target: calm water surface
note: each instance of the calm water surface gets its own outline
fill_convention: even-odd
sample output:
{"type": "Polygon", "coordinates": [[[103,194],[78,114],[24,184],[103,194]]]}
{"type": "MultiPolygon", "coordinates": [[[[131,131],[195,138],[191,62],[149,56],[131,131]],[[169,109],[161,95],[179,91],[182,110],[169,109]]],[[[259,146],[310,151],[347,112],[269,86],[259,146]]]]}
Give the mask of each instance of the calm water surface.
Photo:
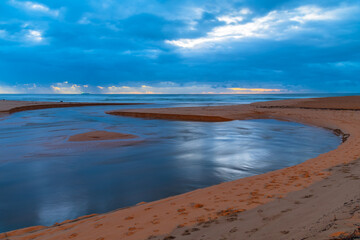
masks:
{"type": "Polygon", "coordinates": [[[143,103],[155,103],[159,105],[166,104],[174,104],[187,106],[210,105],[244,104],[261,101],[268,101],[301,98],[332,97],[336,96],[357,95],[360,94],[332,93],[323,94],[325,93],[316,94],[311,94],[139,94],[91,94],[87,95],[71,94],[67,94],[63,95],[59,94],[0,94],[0,99],[27,101],[55,101],[87,102],[120,102],[143,103]]]}
{"type": "MultiPolygon", "coordinates": [[[[35,225],[49,225],[65,220],[92,213],[100,213],[135,204],[142,201],[150,201],[227,181],[262,173],[297,164],[320,154],[336,148],[340,143],[340,139],[324,129],[307,126],[295,123],[272,120],[256,120],[213,123],[155,120],[148,120],[107,115],[103,111],[130,107],[122,106],[108,106],[106,107],[89,107],[39,110],[16,113],[0,121],[0,232],[35,225]],[[110,141],[79,143],[68,143],[67,138],[72,135],[95,130],[105,130],[138,135],[137,141],[110,141]]],[[[185,103],[179,102],[170,106],[179,106],[185,103]]]]}

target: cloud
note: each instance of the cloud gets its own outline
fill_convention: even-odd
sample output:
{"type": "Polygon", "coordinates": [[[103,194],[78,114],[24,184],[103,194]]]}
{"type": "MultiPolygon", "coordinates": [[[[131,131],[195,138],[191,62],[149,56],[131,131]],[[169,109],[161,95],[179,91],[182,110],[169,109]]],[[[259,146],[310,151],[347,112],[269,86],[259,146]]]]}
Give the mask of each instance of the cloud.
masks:
{"type": "Polygon", "coordinates": [[[245,93],[271,93],[282,92],[285,90],[279,89],[274,89],[258,88],[227,88],[237,93],[245,93]]]}
{"type": "Polygon", "coordinates": [[[289,90],[281,89],[252,88],[228,88],[225,86],[220,86],[197,83],[189,83],[184,85],[180,85],[176,83],[172,82],[164,82],[151,86],[144,85],[138,86],[131,86],[133,87],[125,86],[112,86],[105,88],[101,88],[102,93],[109,94],[247,94],[270,93],[282,93],[289,92],[289,90]]]}
{"type": "Polygon", "coordinates": [[[58,83],[48,86],[38,86],[35,84],[28,84],[9,86],[0,86],[0,94],[31,93],[39,93],[46,94],[50,93],[61,94],[80,94],[86,92],[96,94],[173,94],[246,94],[269,93],[282,93],[289,92],[289,90],[279,89],[253,88],[229,88],[225,86],[219,86],[200,83],[190,83],[182,85],[172,82],[162,82],[152,86],[146,85],[120,86],[95,86],[75,84],[66,81],[64,82],[58,83]]]}
{"type": "Polygon", "coordinates": [[[95,93],[120,92],[189,93],[218,92],[237,93],[232,88],[257,89],[288,89],[292,91],[301,91],[305,89],[317,91],[360,91],[359,85],[348,84],[359,82],[360,21],[358,0],[318,0],[314,6],[314,1],[278,0],[273,1],[265,0],[197,0],[169,1],[147,0],[56,1],[52,0],[0,0],[0,86],[15,86],[16,92],[31,93],[44,93],[65,92],[70,93],[91,92],[95,93]],[[36,84],[36,88],[29,89],[23,84],[36,84]],[[70,83],[60,85],[65,79],[70,83]],[[172,82],[174,85],[167,85],[163,82],[172,82]],[[142,84],[149,88],[141,88],[142,84]]]}
{"type": "Polygon", "coordinates": [[[53,93],[58,94],[79,94],[84,93],[86,89],[92,91],[94,92],[92,93],[100,93],[92,90],[97,88],[87,85],[85,85],[73,84],[66,81],[65,82],[57,83],[49,85],[45,85],[29,84],[4,85],[0,85],[0,94],[26,94],[30,93],[41,94],[49,94],[53,93]]]}
{"type": "Polygon", "coordinates": [[[28,41],[41,42],[43,39],[42,32],[37,30],[28,30],[28,34],[25,36],[30,40],[28,41]]]}
{"type": "Polygon", "coordinates": [[[225,85],[221,86],[198,83],[179,84],[174,82],[162,82],[151,86],[149,85],[117,86],[97,86],[76,84],[65,81],[60,83],[53,84],[49,86],[39,86],[35,84],[27,84],[10,86],[0,85],[0,94],[29,93],[36,93],[47,94],[51,93],[60,94],[80,94],[86,92],[86,93],[101,94],[248,94],[271,93],[287,93],[291,90],[281,89],[251,88],[230,87],[230,88],[225,85]]]}
{"type": "Polygon", "coordinates": [[[7,41],[24,43],[32,45],[46,44],[45,37],[43,36],[43,32],[42,30],[25,27],[26,28],[21,29],[17,32],[15,32],[11,33],[6,30],[0,30],[0,39],[6,40],[7,41]]]}
{"type": "MultiPolygon", "coordinates": [[[[67,82],[62,82],[64,83],[59,83],[50,86],[53,93],[64,94],[79,94],[83,93],[84,86],[82,86],[75,84],[70,84],[67,82]]],[[[86,86],[85,88],[87,88],[86,86]]]]}
{"type": "Polygon", "coordinates": [[[295,12],[289,15],[289,19],[293,21],[301,23],[305,23],[308,21],[321,21],[338,20],[343,19],[344,15],[345,14],[352,11],[352,7],[346,7],[331,9],[324,9],[317,6],[310,5],[308,6],[302,6],[298,8],[295,9],[295,12]]]}
{"type": "Polygon", "coordinates": [[[9,4],[13,6],[24,10],[29,12],[42,14],[45,15],[53,17],[57,17],[60,15],[61,11],[62,10],[56,9],[51,9],[47,6],[43,4],[35,2],[29,1],[24,1],[10,0],[9,3],[9,4]]]}
{"type": "Polygon", "coordinates": [[[0,84],[0,94],[14,94],[19,93],[17,89],[13,87],[5,86],[1,86],[0,84]]]}
{"type": "Polygon", "coordinates": [[[37,85],[32,83],[33,84],[24,84],[10,85],[6,85],[0,84],[0,94],[13,94],[32,93],[50,93],[49,88],[46,89],[42,87],[38,87],[37,85]]]}
{"type": "Polygon", "coordinates": [[[219,17],[218,20],[226,22],[225,26],[216,27],[207,33],[205,37],[195,38],[187,38],[175,40],[166,40],[165,42],[172,45],[183,48],[190,48],[210,46],[215,43],[221,43],[229,41],[236,41],[248,38],[254,38],[278,40],[289,38],[297,32],[306,30],[306,23],[314,21],[334,21],[343,20],[347,14],[356,12],[360,8],[356,6],[350,7],[342,7],[333,9],[323,8],[312,5],[306,5],[294,9],[277,11],[277,10],[272,11],[261,17],[256,17],[245,23],[241,11],[236,14],[233,13],[229,15],[219,17]]]}
{"type": "Polygon", "coordinates": [[[247,8],[243,8],[236,12],[221,16],[217,17],[218,20],[226,23],[227,24],[236,24],[245,20],[246,15],[251,14],[252,12],[251,10],[247,8]]]}

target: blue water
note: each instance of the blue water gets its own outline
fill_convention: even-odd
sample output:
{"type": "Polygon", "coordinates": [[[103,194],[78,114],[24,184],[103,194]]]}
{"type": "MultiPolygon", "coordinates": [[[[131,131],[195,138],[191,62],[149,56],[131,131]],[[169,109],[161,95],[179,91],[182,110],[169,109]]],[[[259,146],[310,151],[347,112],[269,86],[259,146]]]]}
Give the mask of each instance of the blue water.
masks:
{"type": "Polygon", "coordinates": [[[177,104],[193,106],[204,105],[218,105],[241,104],[246,104],[254,102],[265,101],[281,100],[299,98],[331,97],[336,96],[357,95],[359,94],[348,94],[330,93],[326,94],[322,93],[318,94],[312,94],[143,94],[139,95],[135,94],[91,94],[87,95],[71,94],[62,95],[60,94],[41,94],[43,95],[35,94],[36,95],[28,94],[0,94],[0,99],[30,101],[43,101],[86,102],[119,102],[142,103],[171,104],[177,104]]]}
{"type": "Polygon", "coordinates": [[[101,213],[132,205],[142,201],[151,201],[223,182],[254,175],[294,165],[336,148],[340,143],[340,139],[327,130],[295,123],[272,120],[254,120],[213,123],[181,121],[149,120],[108,115],[103,112],[110,110],[130,108],[229,104],[299,97],[294,95],[279,96],[269,95],[258,96],[186,95],[126,95],[1,95],[1,98],[23,100],[61,101],[99,101],[150,102],[154,105],[87,107],[36,110],[16,113],[0,120],[0,232],[35,225],[48,225],[92,213],[101,213]],[[109,141],[70,143],[67,140],[69,136],[95,130],[103,130],[134,134],[140,137],[132,141],[109,141]]]}

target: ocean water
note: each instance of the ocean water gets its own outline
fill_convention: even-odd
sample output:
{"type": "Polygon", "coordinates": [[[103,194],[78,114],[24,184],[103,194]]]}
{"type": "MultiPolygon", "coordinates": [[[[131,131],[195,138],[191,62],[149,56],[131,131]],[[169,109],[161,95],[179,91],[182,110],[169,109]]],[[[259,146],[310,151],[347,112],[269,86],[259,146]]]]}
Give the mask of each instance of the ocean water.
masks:
{"type": "Polygon", "coordinates": [[[1,95],[0,99],[55,101],[101,102],[105,101],[138,102],[147,102],[153,104],[132,106],[104,106],[38,110],[15,113],[0,120],[0,232],[36,225],[48,225],[92,213],[102,213],[128,206],[144,201],[151,201],[224,182],[267,172],[297,164],[336,148],[341,142],[339,138],[327,130],[295,123],[272,120],[252,120],[215,123],[180,121],[153,120],[107,115],[105,111],[130,108],[213,105],[244,103],[290,98],[310,97],[302,95],[233,95],[229,96],[217,95],[71,95],[1,95]],[[140,137],[132,141],[127,140],[71,143],[67,141],[69,136],[95,130],[103,130],[134,134],[140,137]]]}
{"type": "Polygon", "coordinates": [[[141,103],[154,103],[160,105],[166,104],[190,106],[209,105],[219,105],[242,104],[246,104],[254,102],[265,101],[283,100],[287,99],[304,98],[327,97],[353,95],[357,95],[359,94],[333,93],[321,93],[317,94],[312,94],[140,94],[142,95],[134,94],[68,94],[64,95],[58,94],[0,94],[0,99],[26,101],[45,101],[56,102],[60,101],[69,102],[118,102],[141,103]]]}

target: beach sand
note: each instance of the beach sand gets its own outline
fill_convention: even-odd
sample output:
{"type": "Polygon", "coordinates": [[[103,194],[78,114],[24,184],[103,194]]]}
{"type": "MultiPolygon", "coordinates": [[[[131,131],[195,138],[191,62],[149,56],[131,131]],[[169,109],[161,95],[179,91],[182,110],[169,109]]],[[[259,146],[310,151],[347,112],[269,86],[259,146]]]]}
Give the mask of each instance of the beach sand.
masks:
{"type": "Polygon", "coordinates": [[[334,150],[295,166],[259,175],[224,183],[172,197],[123,209],[104,214],[85,216],[78,219],[57,223],[50,227],[36,227],[0,234],[0,239],[92,239],[96,240],[121,239],[131,240],[152,239],[273,239],[338,239],[342,236],[358,233],[360,221],[360,97],[344,97],[313,99],[302,99],[256,103],[245,105],[205,107],[155,109],[141,109],[110,112],[110,114],[137,117],[202,121],[220,121],[269,118],[302,123],[332,129],[337,133],[341,133],[346,141],[334,150]]]}
{"type": "Polygon", "coordinates": [[[125,134],[116,132],[102,131],[92,131],[90,132],[83,133],[81,134],[77,134],[69,137],[68,141],[72,142],[91,141],[111,140],[122,139],[130,139],[137,138],[137,136],[130,134],[125,134]]]}

